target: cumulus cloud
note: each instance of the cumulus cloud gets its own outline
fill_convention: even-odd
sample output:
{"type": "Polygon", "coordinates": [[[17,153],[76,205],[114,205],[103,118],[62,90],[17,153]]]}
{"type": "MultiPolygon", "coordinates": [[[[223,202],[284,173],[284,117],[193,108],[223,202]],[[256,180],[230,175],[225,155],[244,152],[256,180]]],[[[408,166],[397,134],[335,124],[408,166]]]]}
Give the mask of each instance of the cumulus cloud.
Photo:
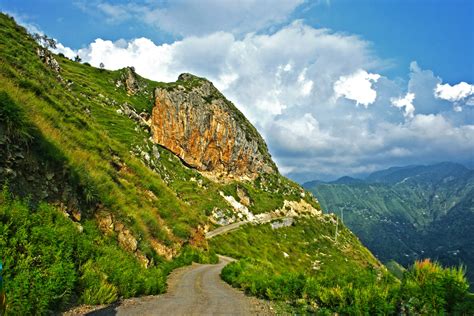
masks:
{"type": "Polygon", "coordinates": [[[232,100],[257,125],[261,127],[275,116],[290,108],[310,106],[315,107],[323,107],[333,95],[333,83],[344,74],[356,72],[361,66],[367,69],[373,68],[382,63],[372,54],[368,43],[355,36],[347,36],[324,29],[313,29],[299,20],[270,35],[250,33],[238,40],[232,33],[220,32],[198,37],[188,37],[170,44],[157,45],[145,37],[128,41],[120,40],[115,42],[99,39],[78,52],[82,59],[97,67],[102,61],[107,69],[117,69],[127,66],[134,66],[137,72],[145,77],[159,81],[174,81],[181,72],[190,72],[208,78],[232,100]]]}
{"type": "Polygon", "coordinates": [[[352,175],[365,174],[388,167],[397,165],[424,164],[434,163],[442,161],[459,161],[463,158],[472,158],[472,148],[474,148],[474,125],[463,125],[457,126],[441,114],[415,114],[412,120],[408,120],[403,123],[388,123],[384,121],[376,123],[371,133],[367,128],[356,128],[357,123],[346,121],[348,128],[341,134],[347,134],[351,129],[355,136],[351,138],[342,137],[338,134],[326,135],[328,146],[324,146],[324,151],[316,150],[308,147],[306,155],[280,156],[279,163],[292,172],[289,174],[301,181],[308,181],[316,178],[329,179],[334,179],[336,175],[352,175]],[[290,170],[289,166],[301,166],[290,170]]]}
{"type": "Polygon", "coordinates": [[[380,77],[380,74],[369,73],[364,70],[359,70],[354,73],[350,75],[345,76],[341,76],[334,84],[334,90],[336,98],[343,97],[355,101],[357,105],[361,104],[366,108],[376,100],[377,93],[372,87],[373,83],[377,82],[380,77]]]}
{"type": "Polygon", "coordinates": [[[51,50],[57,54],[61,53],[62,54],[66,57],[70,59],[74,59],[75,56],[77,56],[77,52],[72,49],[68,47],[66,47],[62,44],[61,43],[57,43],[56,48],[51,50]]]}
{"type": "Polygon", "coordinates": [[[415,98],[415,94],[413,93],[408,93],[403,97],[396,98],[392,98],[390,99],[392,106],[399,108],[404,108],[404,116],[408,118],[413,118],[414,116],[415,108],[413,104],[413,102],[415,98]]]}
{"type": "Polygon", "coordinates": [[[77,4],[86,12],[97,9],[105,16],[107,21],[111,23],[122,23],[130,19],[141,21],[160,30],[174,34],[185,36],[210,34],[219,31],[230,32],[236,34],[244,34],[250,32],[254,32],[285,21],[288,17],[299,5],[303,4],[305,0],[281,0],[277,1],[265,0],[228,1],[214,0],[181,0],[177,1],[165,0],[152,0],[123,3],[115,3],[111,1],[96,0],[87,2],[83,1],[77,4]]]}
{"type": "Polygon", "coordinates": [[[465,99],[470,96],[474,94],[474,85],[469,84],[465,82],[461,82],[452,86],[449,84],[437,84],[436,88],[434,89],[434,93],[435,97],[441,99],[446,100],[452,102],[457,102],[465,99]]]}
{"type": "Polygon", "coordinates": [[[134,66],[140,75],[148,78],[160,81],[172,81],[176,80],[176,72],[170,73],[169,67],[173,62],[173,46],[165,44],[157,46],[150,40],[146,38],[139,38],[128,42],[124,40],[114,42],[107,40],[97,39],[87,47],[78,51],[79,56],[84,60],[97,67],[103,62],[107,69],[116,70],[128,66],[134,66]]]}

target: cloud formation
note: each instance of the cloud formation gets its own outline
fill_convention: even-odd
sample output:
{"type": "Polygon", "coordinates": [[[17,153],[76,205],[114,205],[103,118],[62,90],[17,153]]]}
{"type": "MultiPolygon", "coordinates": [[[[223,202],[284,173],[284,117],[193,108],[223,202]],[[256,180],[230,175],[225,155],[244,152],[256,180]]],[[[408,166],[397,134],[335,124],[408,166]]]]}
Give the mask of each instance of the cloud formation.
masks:
{"type": "Polygon", "coordinates": [[[443,99],[452,102],[457,102],[465,99],[470,96],[474,94],[474,85],[469,84],[465,82],[461,82],[452,86],[449,84],[438,84],[434,90],[434,94],[436,98],[443,99]]]}
{"type": "Polygon", "coordinates": [[[148,39],[141,38],[128,41],[120,40],[116,42],[98,39],[85,48],[78,51],[82,59],[97,67],[102,61],[107,69],[118,69],[132,64],[140,75],[159,81],[174,81],[181,72],[190,72],[208,78],[232,100],[237,103],[242,111],[257,125],[263,126],[264,122],[286,110],[311,103],[318,107],[333,97],[333,83],[343,75],[355,72],[362,67],[370,69],[381,63],[378,59],[373,56],[368,43],[355,36],[348,36],[332,32],[328,30],[311,28],[299,20],[270,35],[250,33],[240,40],[230,33],[219,32],[199,37],[189,37],[171,44],[156,45],[148,39]]]}
{"type": "Polygon", "coordinates": [[[281,0],[277,1],[265,0],[226,1],[218,0],[181,0],[177,1],[165,0],[152,0],[123,3],[118,3],[110,1],[97,0],[86,2],[80,2],[80,7],[86,11],[94,9],[98,9],[106,18],[109,23],[122,23],[131,19],[142,22],[157,29],[176,35],[187,36],[204,35],[220,31],[229,32],[235,34],[243,34],[260,30],[286,21],[288,17],[299,5],[303,4],[305,0],[281,0]]]}
{"type": "Polygon", "coordinates": [[[343,97],[352,100],[356,101],[357,105],[361,104],[366,108],[376,100],[377,92],[372,88],[372,84],[377,82],[381,75],[377,74],[368,73],[364,70],[359,70],[354,73],[350,75],[346,76],[341,76],[334,84],[334,90],[336,98],[343,97]]]}
{"type": "Polygon", "coordinates": [[[404,110],[404,116],[410,119],[414,117],[415,108],[413,104],[413,102],[415,98],[415,94],[413,93],[407,93],[404,97],[394,98],[390,99],[392,106],[399,108],[403,108],[404,110]]]}

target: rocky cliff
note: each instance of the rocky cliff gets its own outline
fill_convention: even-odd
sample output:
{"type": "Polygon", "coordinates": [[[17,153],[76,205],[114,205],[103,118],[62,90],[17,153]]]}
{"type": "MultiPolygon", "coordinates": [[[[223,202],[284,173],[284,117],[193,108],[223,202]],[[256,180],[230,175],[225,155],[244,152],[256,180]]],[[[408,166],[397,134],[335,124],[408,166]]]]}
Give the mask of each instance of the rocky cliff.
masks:
{"type": "Polygon", "coordinates": [[[257,131],[238,109],[229,101],[208,80],[188,74],[181,74],[176,83],[170,86],[156,88],[154,92],[155,99],[152,114],[151,128],[155,142],[165,147],[181,158],[186,164],[213,178],[226,179],[232,178],[243,179],[253,179],[260,173],[275,173],[277,169],[271,158],[264,141],[257,131]]]}

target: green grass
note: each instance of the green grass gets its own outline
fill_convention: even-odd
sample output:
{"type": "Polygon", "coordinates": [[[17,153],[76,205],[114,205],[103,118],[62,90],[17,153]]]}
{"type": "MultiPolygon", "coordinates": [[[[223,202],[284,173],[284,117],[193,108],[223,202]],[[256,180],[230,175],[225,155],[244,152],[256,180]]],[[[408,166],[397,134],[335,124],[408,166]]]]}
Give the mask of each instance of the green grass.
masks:
{"type": "Polygon", "coordinates": [[[65,309],[72,303],[98,304],[111,303],[119,297],[129,297],[138,295],[163,293],[166,288],[166,276],[174,268],[194,262],[216,262],[216,257],[211,253],[206,253],[190,247],[185,247],[178,258],[170,262],[162,262],[147,269],[140,264],[132,254],[123,251],[112,236],[106,237],[98,230],[94,222],[90,220],[84,221],[82,231],[60,211],[49,205],[42,202],[35,210],[28,205],[28,201],[13,199],[5,186],[0,199],[0,258],[3,258],[4,268],[4,284],[7,295],[7,313],[12,314],[44,314],[53,309],[65,309]]]}
{"type": "Polygon", "coordinates": [[[298,219],[290,226],[273,230],[269,224],[256,226],[252,225],[247,225],[237,231],[211,239],[211,244],[217,252],[236,258],[253,258],[263,262],[271,263],[269,272],[275,273],[288,272],[296,272],[315,273],[328,269],[341,272],[371,267],[385,271],[381,264],[377,261],[349,230],[339,223],[337,243],[334,239],[336,228],[334,218],[329,216],[318,218],[306,218],[298,219]],[[284,252],[290,256],[285,257],[284,252]],[[320,263],[315,264],[315,260],[320,263]]]}
{"type": "Polygon", "coordinates": [[[273,230],[269,224],[258,226],[249,225],[240,230],[213,238],[210,243],[217,252],[240,259],[239,261],[226,267],[222,274],[223,279],[235,286],[241,288],[250,294],[267,299],[289,302],[291,312],[303,313],[314,312],[338,312],[342,313],[367,312],[374,313],[378,312],[389,313],[394,308],[390,303],[391,286],[397,282],[387,271],[367,250],[347,228],[339,224],[338,238],[336,243],[335,238],[336,227],[334,218],[329,215],[318,218],[299,219],[291,226],[273,230]],[[380,305],[385,299],[386,303],[380,305]]]}
{"type": "MultiPolygon", "coordinates": [[[[46,311],[63,308],[76,303],[107,303],[123,297],[162,292],[166,275],[174,267],[196,260],[209,261],[210,254],[199,252],[189,246],[190,240],[199,226],[211,225],[208,216],[214,208],[230,210],[229,206],[219,193],[237,186],[244,188],[252,201],[251,210],[257,213],[273,210],[282,206],[284,200],[298,200],[302,192],[298,185],[278,175],[259,178],[256,182],[236,183],[229,185],[212,182],[194,170],[187,167],[174,155],[164,148],[152,144],[147,130],[138,126],[133,120],[116,112],[124,103],[138,112],[150,113],[153,105],[153,89],[157,87],[172,89],[183,82],[167,83],[155,82],[136,76],[141,89],[134,95],[128,95],[125,87],[116,85],[127,70],[108,71],[99,69],[54,55],[61,68],[59,75],[43,63],[36,53],[40,46],[27,34],[26,30],[4,15],[0,15],[0,158],[0,173],[14,195],[28,200],[5,200],[1,206],[6,214],[0,225],[23,225],[10,216],[7,210],[10,206],[29,221],[34,221],[54,240],[64,229],[70,238],[58,246],[68,248],[54,257],[50,263],[64,266],[64,281],[53,281],[47,289],[33,287],[30,292],[14,292],[23,288],[18,282],[49,273],[46,263],[29,268],[26,261],[17,267],[14,263],[22,260],[15,255],[34,256],[35,247],[46,250],[46,241],[33,239],[24,235],[24,243],[36,243],[32,249],[24,249],[14,242],[17,238],[14,232],[6,234],[4,248],[0,249],[0,255],[7,261],[6,270],[11,283],[7,286],[10,312],[27,313],[31,310],[46,311]],[[128,252],[119,246],[116,231],[105,235],[97,226],[96,214],[112,214],[114,221],[124,224],[138,241],[138,251],[150,259],[150,268],[143,269],[135,253],[128,252]],[[170,262],[156,253],[152,246],[155,241],[176,251],[177,257],[170,262]],[[80,212],[82,217],[77,223],[56,214],[80,212]],[[56,215],[40,220],[41,212],[56,215]],[[37,296],[38,302],[29,304],[27,298],[37,296]],[[83,225],[83,233],[77,232],[76,224],[83,225]],[[26,269],[24,279],[18,279],[23,273],[18,267],[26,269]],[[5,172],[13,169],[14,175],[5,172]]],[[[256,133],[255,128],[231,105],[246,127],[256,133]]],[[[191,90],[205,79],[197,78],[184,85],[191,90]]],[[[306,195],[304,199],[317,206],[310,196],[306,195]]],[[[26,232],[34,228],[25,224],[26,232]]],[[[215,97],[223,97],[217,91],[215,97]]]]}
{"type": "Polygon", "coordinates": [[[240,230],[213,238],[211,244],[217,252],[240,259],[225,267],[221,277],[227,282],[251,295],[280,302],[276,304],[283,307],[285,313],[298,314],[314,313],[318,314],[371,315],[375,314],[394,315],[401,313],[429,315],[450,313],[463,315],[472,311],[472,300],[468,290],[469,285],[463,268],[443,268],[438,263],[418,262],[407,271],[401,273],[401,282],[388,272],[368,251],[346,227],[339,225],[339,235],[336,243],[334,222],[330,221],[332,217],[328,215],[321,218],[298,219],[293,226],[272,230],[270,224],[259,226],[248,225],[240,230]]]}

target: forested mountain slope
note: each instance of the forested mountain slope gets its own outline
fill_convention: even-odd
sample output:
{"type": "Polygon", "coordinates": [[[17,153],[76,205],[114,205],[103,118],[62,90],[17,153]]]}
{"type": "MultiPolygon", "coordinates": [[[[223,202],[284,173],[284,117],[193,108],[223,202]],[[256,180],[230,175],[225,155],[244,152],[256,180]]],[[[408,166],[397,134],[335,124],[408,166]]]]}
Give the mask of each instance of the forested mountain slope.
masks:
{"type": "Polygon", "coordinates": [[[412,263],[414,259],[429,258],[436,259],[447,265],[466,264],[468,277],[474,282],[474,235],[470,232],[474,231],[474,171],[454,163],[442,163],[429,166],[413,166],[392,168],[371,174],[365,180],[339,181],[327,183],[308,183],[303,185],[318,197],[324,210],[344,217],[344,222],[379,259],[386,262],[392,259],[406,266],[412,263]]]}

